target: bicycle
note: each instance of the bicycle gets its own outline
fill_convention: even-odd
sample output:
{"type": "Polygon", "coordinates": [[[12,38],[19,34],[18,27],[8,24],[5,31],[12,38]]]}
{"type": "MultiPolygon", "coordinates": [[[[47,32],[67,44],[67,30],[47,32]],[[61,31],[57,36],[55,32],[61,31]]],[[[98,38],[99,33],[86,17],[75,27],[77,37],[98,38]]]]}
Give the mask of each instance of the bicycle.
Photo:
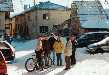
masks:
{"type": "Polygon", "coordinates": [[[36,55],[32,55],[32,57],[27,59],[25,62],[25,69],[29,72],[35,71],[34,70],[39,68],[39,66],[37,60],[36,55]]]}
{"type": "MultiPolygon", "coordinates": [[[[42,69],[39,67],[44,67],[42,68],[46,67],[46,63],[45,65],[46,62],[44,56],[42,58],[42,62],[39,63],[43,63],[43,66],[40,66],[38,61],[38,57],[37,59],[36,54],[33,54],[35,55],[31,55],[33,56],[29,58],[25,61],[25,69],[29,72],[33,72],[31,71],[42,69]]],[[[52,61],[53,62],[51,58],[49,57],[47,57],[47,59],[48,65],[52,65],[52,61]]]]}

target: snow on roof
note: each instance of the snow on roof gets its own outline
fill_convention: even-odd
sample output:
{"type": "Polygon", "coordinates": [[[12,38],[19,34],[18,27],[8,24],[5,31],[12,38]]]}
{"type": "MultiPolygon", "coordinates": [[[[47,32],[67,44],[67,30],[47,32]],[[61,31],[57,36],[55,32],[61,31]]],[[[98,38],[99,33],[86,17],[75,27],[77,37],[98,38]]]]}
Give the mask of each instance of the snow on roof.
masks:
{"type": "Polygon", "coordinates": [[[43,9],[65,9],[65,7],[64,6],[53,3],[52,3],[49,1],[45,2],[39,2],[39,4],[37,6],[38,8],[43,9]]]}
{"type": "Polygon", "coordinates": [[[0,0],[0,11],[11,11],[12,13],[13,9],[13,5],[11,0],[0,0]]]}
{"type": "Polygon", "coordinates": [[[40,11],[40,9],[45,10],[66,10],[66,7],[65,7],[61,5],[56,4],[49,1],[45,2],[39,2],[39,4],[34,5],[36,6],[32,6],[32,7],[27,9],[20,13],[18,13],[10,17],[14,17],[18,15],[25,14],[25,13],[35,9],[39,9],[40,11]]]}
{"type": "Polygon", "coordinates": [[[104,9],[107,15],[109,16],[109,9],[104,9]]]}
{"type": "MultiPolygon", "coordinates": [[[[74,4],[75,2],[78,8],[78,14],[80,18],[80,23],[82,24],[80,24],[82,28],[109,28],[109,22],[106,18],[106,15],[102,12],[100,10],[98,6],[101,6],[101,4],[99,4],[95,1],[74,1],[74,4]]],[[[105,9],[100,9],[103,10],[105,9]]]]}

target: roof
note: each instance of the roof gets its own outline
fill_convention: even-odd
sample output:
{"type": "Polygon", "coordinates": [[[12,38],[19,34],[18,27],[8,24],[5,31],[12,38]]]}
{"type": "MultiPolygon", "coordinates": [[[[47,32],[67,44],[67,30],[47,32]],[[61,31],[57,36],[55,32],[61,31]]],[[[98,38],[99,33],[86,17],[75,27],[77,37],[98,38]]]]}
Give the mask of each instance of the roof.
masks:
{"type": "MultiPolygon", "coordinates": [[[[98,8],[98,6],[97,2],[95,1],[74,1],[74,4],[75,2],[78,8],[78,15],[80,18],[80,24],[81,22],[80,26],[83,28],[99,28],[102,29],[100,28],[105,29],[109,28],[109,21],[107,19],[105,14],[101,12],[98,8]]],[[[98,5],[100,6],[102,5],[100,4],[98,5]]],[[[103,7],[102,10],[104,10],[103,7]]]]}
{"type": "Polygon", "coordinates": [[[35,6],[38,8],[41,9],[65,9],[65,6],[60,5],[53,3],[49,1],[45,2],[39,2],[39,4],[35,6]]]}
{"type": "Polygon", "coordinates": [[[9,12],[7,11],[12,12],[13,12],[13,7],[12,0],[0,0],[0,11],[9,12]]]}
{"type": "Polygon", "coordinates": [[[108,29],[109,27],[109,20],[105,19],[101,19],[98,17],[99,18],[96,17],[92,19],[87,21],[82,24],[81,25],[82,28],[89,28],[87,29],[91,28],[95,29],[93,28],[104,29],[108,29]]]}
{"type": "Polygon", "coordinates": [[[109,16],[109,9],[104,9],[107,15],[109,16]]]}
{"type": "Polygon", "coordinates": [[[61,5],[56,4],[49,1],[45,2],[39,2],[39,4],[36,4],[36,5],[29,8],[20,13],[14,15],[11,17],[14,17],[18,15],[25,14],[25,13],[36,9],[41,10],[66,10],[66,7],[61,5]]]}

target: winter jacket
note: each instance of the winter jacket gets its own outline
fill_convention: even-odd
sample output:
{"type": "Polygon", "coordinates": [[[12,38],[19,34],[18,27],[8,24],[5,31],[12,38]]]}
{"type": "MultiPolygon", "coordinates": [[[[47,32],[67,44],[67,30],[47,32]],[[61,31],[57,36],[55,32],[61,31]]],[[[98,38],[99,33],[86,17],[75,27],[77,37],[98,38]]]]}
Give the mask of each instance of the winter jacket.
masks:
{"type": "Polygon", "coordinates": [[[40,40],[38,40],[36,46],[36,51],[42,50],[42,41],[40,40]]]}
{"type": "Polygon", "coordinates": [[[70,37],[72,43],[74,46],[76,42],[76,38],[74,37],[70,37]]]}
{"type": "Polygon", "coordinates": [[[59,42],[57,41],[56,40],[53,46],[54,49],[56,53],[62,53],[62,51],[64,48],[64,46],[62,42],[60,40],[59,42]]]}
{"type": "Polygon", "coordinates": [[[70,41],[69,40],[66,44],[64,51],[64,55],[67,56],[71,56],[72,54],[72,42],[70,41]]]}
{"type": "Polygon", "coordinates": [[[51,37],[48,39],[49,49],[52,50],[53,50],[54,41],[55,43],[56,39],[53,37],[51,37]]]}

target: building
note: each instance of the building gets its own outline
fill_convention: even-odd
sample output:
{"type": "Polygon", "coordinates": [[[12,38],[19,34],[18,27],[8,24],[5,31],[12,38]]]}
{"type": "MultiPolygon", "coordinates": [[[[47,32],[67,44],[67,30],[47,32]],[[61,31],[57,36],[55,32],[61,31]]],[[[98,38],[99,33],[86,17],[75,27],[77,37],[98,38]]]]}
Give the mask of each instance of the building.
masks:
{"type": "Polygon", "coordinates": [[[17,37],[17,35],[20,37],[24,37],[25,38],[29,36],[30,36],[28,30],[27,22],[28,20],[26,22],[26,17],[24,12],[23,12],[19,14],[18,14],[15,16],[11,17],[11,19],[12,31],[11,29],[12,33],[11,31],[12,36],[17,37]]]}
{"type": "Polygon", "coordinates": [[[92,31],[108,31],[109,29],[109,24],[108,17],[103,8],[102,5],[99,0],[94,0],[96,1],[76,1],[72,2],[75,3],[77,5],[78,9],[78,15],[80,18],[80,32],[82,33],[92,31]]]}
{"type": "Polygon", "coordinates": [[[13,7],[12,0],[0,0],[0,35],[4,35],[2,34],[6,33],[6,31],[10,29],[9,27],[11,26],[7,26],[6,21],[8,18],[9,20],[10,12],[14,11],[13,10],[13,7]]]}
{"type": "Polygon", "coordinates": [[[17,30],[16,33],[21,36],[25,34],[25,35],[33,37],[37,35],[50,34],[48,33],[54,32],[55,32],[55,31],[58,27],[60,25],[66,20],[70,18],[71,10],[68,8],[64,7],[64,6],[52,3],[49,1],[45,2],[40,2],[39,4],[32,7],[19,14],[14,16],[13,18],[17,19],[15,20],[16,30],[17,30]]]}

